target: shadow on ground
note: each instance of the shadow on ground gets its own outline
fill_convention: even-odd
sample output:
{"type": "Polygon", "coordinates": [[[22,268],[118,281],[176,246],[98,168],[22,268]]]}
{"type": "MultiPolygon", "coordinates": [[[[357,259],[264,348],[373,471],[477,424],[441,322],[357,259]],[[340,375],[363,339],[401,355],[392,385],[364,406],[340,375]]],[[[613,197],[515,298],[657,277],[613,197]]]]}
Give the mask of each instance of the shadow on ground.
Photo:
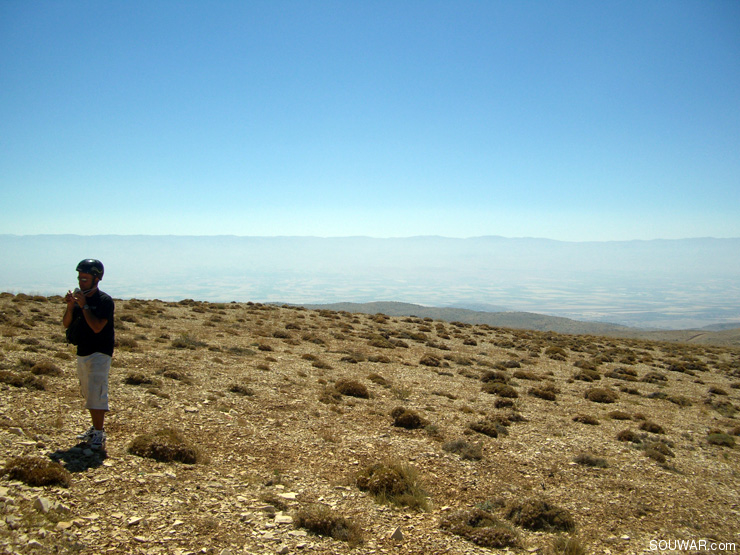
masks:
{"type": "Polygon", "coordinates": [[[103,449],[97,451],[90,449],[86,443],[81,443],[66,450],[58,450],[48,456],[54,461],[62,464],[70,472],[83,472],[92,468],[96,468],[101,466],[107,457],[107,452],[103,449]]]}

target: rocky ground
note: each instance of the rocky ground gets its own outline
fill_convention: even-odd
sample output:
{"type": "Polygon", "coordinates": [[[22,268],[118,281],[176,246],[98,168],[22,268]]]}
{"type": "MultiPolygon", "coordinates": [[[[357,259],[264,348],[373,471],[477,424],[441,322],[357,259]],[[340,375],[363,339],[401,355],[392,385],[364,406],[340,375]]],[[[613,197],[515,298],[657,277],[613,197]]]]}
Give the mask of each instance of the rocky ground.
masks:
{"type": "Polygon", "coordinates": [[[466,554],[489,553],[723,553],[731,542],[740,545],[740,457],[734,444],[740,431],[740,349],[522,331],[406,317],[387,317],[254,304],[118,300],[116,306],[117,346],[111,377],[107,451],[97,454],[76,443],[75,435],[89,426],[76,383],[74,351],[63,339],[63,299],[0,294],[0,532],[1,553],[130,553],[134,554],[351,553],[466,554]],[[426,509],[386,503],[358,486],[358,477],[379,462],[416,471],[426,509]],[[160,461],[130,452],[136,440],[167,427],[199,452],[196,464],[160,461]],[[462,510],[485,510],[514,541],[507,547],[483,547],[444,523],[462,510]],[[69,484],[33,487],[9,473],[18,460],[54,462],[67,469],[69,484]],[[317,534],[302,525],[301,515],[318,507],[362,530],[352,543],[317,534]],[[531,527],[512,517],[511,508],[535,500],[571,517],[575,528],[531,527]],[[399,406],[419,418],[419,427],[398,427],[399,406]],[[678,540],[694,541],[689,550],[676,550],[678,540]]]}

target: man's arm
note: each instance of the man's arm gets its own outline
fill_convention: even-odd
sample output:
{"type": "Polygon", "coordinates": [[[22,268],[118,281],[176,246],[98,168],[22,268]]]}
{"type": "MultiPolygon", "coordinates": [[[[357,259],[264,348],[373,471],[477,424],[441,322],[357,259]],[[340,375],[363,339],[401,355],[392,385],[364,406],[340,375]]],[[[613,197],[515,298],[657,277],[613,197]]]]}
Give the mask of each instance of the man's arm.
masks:
{"type": "Polygon", "coordinates": [[[75,298],[71,292],[68,292],[65,298],[67,304],[65,312],[63,316],[63,325],[65,329],[71,324],[73,319],[74,307],[76,304],[75,298]]]}
{"type": "Polygon", "coordinates": [[[88,325],[96,334],[101,332],[106,325],[109,320],[105,319],[99,318],[93,314],[91,310],[88,308],[83,307],[82,311],[85,319],[88,325]]]}

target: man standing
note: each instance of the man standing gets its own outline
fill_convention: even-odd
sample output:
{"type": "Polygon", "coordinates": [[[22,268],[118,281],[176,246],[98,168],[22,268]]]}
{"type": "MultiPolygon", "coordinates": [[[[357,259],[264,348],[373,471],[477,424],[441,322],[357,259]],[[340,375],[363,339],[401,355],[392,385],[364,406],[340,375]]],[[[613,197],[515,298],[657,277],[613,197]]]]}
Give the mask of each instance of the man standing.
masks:
{"type": "Polygon", "coordinates": [[[63,324],[67,331],[68,340],[77,346],[77,371],[81,392],[91,416],[92,426],[76,437],[89,444],[90,448],[98,450],[105,448],[106,436],[104,429],[105,414],[108,410],[108,382],[114,346],[114,303],[111,297],[98,289],[98,283],[102,280],[104,272],[103,264],[98,260],[85,258],[77,266],[79,288],[73,292],[68,291],[65,297],[67,307],[63,317],[63,324]]]}

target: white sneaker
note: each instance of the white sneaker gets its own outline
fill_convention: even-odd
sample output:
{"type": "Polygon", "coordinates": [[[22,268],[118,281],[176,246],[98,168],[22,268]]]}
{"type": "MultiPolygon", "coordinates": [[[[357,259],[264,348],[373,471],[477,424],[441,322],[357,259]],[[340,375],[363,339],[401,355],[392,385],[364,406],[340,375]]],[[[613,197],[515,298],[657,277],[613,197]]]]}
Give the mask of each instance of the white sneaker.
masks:
{"type": "Polygon", "coordinates": [[[102,430],[94,430],[90,438],[87,442],[90,448],[94,450],[100,450],[105,448],[106,442],[106,433],[102,430]]]}
{"type": "Polygon", "coordinates": [[[92,425],[90,428],[76,436],[76,439],[81,440],[85,442],[89,441],[95,431],[95,429],[92,425]]]}

